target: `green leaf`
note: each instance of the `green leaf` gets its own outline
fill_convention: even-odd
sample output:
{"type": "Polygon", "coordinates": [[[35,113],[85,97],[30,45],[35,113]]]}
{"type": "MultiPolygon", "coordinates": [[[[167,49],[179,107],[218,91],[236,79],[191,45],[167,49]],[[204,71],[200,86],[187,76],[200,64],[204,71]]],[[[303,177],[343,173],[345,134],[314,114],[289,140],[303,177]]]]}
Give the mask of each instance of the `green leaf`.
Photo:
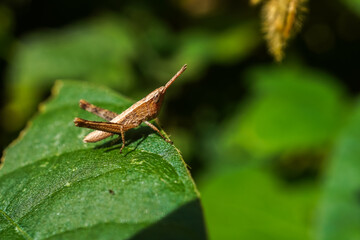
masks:
{"type": "Polygon", "coordinates": [[[318,231],[319,239],[333,240],[338,239],[360,239],[360,151],[360,102],[358,102],[354,115],[350,120],[349,124],[341,135],[335,148],[325,180],[325,188],[323,198],[320,205],[318,231]]]}
{"type": "Polygon", "coordinates": [[[0,172],[0,239],[43,239],[47,238],[54,239],[121,239],[130,238],[148,239],[156,236],[156,239],[205,239],[205,234],[198,194],[194,183],[178,150],[145,126],[129,132],[126,136],[127,144],[121,155],[119,151],[120,143],[113,145],[109,139],[95,144],[84,144],[81,139],[91,130],[75,127],[73,123],[74,116],[98,121],[99,118],[79,108],[78,103],[79,99],[85,99],[94,104],[119,113],[130,106],[132,102],[107,89],[71,81],[58,81],[53,91],[55,96],[48,102],[40,107],[40,112],[21,135],[6,151],[4,165],[0,172]]]}
{"type": "Polygon", "coordinates": [[[214,176],[203,184],[200,184],[200,188],[205,216],[209,231],[209,237],[214,240],[220,239],[284,240],[303,240],[310,239],[311,226],[312,224],[311,218],[317,202],[317,188],[306,184],[295,186],[297,187],[286,185],[278,180],[275,176],[258,168],[247,168],[228,170],[214,176]]]}
{"type": "Polygon", "coordinates": [[[45,31],[34,33],[21,40],[21,44],[17,46],[14,58],[8,72],[6,85],[7,101],[6,112],[16,114],[17,118],[6,124],[7,128],[18,129],[33,112],[34,108],[39,102],[44,94],[57,78],[70,78],[85,79],[93,82],[97,82],[118,89],[128,89],[133,86],[135,82],[130,61],[134,54],[135,46],[126,21],[111,16],[107,16],[78,23],[56,31],[45,31]]]}
{"type": "Polygon", "coordinates": [[[342,87],[338,85],[333,77],[326,74],[309,69],[283,65],[285,66],[276,66],[258,67],[249,72],[247,76],[253,88],[253,94],[228,123],[223,137],[226,148],[230,151],[240,149],[256,156],[267,156],[281,152],[312,148],[322,146],[332,141],[341,127],[346,115],[346,104],[343,98],[342,87]]]}

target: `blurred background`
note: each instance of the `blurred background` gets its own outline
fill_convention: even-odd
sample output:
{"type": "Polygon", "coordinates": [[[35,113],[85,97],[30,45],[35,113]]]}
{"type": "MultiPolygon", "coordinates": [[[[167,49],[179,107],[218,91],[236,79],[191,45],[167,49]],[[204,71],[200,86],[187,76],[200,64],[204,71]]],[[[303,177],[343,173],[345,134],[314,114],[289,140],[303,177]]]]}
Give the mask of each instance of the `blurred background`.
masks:
{"type": "Polygon", "coordinates": [[[248,1],[230,0],[117,1],[113,0],[97,1],[1,0],[0,5],[0,71],[1,97],[0,146],[3,150],[19,133],[37,110],[38,104],[51,96],[51,87],[56,79],[72,79],[105,85],[136,101],[169,80],[183,64],[188,63],[188,69],[168,91],[160,118],[163,128],[181,151],[201,194],[206,223],[210,239],[360,239],[360,104],[359,100],[360,2],[355,0],[309,0],[301,31],[289,43],[282,62],[277,63],[269,53],[262,31],[261,6],[252,6],[248,1]]]}

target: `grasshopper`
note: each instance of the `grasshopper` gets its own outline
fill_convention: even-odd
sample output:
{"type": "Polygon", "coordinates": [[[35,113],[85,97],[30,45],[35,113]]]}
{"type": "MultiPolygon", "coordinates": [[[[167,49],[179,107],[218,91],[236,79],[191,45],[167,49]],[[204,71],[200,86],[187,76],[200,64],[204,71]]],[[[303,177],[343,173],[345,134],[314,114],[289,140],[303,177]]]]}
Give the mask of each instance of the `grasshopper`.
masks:
{"type": "Polygon", "coordinates": [[[120,114],[101,108],[89,103],[85,100],[81,99],[79,104],[81,108],[98,116],[109,122],[90,121],[78,118],[74,119],[75,126],[80,127],[88,128],[96,130],[87,135],[83,140],[83,142],[97,142],[113,135],[114,134],[120,134],[122,139],[122,145],[120,150],[120,154],[125,146],[125,132],[140,125],[143,122],[155,131],[168,143],[172,143],[172,141],[164,136],[156,126],[149,122],[149,120],[157,119],[164,97],[165,93],[168,88],[186,69],[187,65],[185,64],[165,85],[158,88],[153,91],[145,97],[134,104],[120,114]]]}

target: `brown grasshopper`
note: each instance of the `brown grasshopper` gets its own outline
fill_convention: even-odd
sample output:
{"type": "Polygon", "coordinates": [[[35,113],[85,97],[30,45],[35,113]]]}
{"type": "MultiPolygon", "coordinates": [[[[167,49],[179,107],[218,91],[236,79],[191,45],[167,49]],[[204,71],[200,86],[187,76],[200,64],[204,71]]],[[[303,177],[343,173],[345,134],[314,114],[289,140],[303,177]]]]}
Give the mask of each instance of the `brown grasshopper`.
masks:
{"type": "Polygon", "coordinates": [[[125,146],[125,132],[140,125],[143,122],[154,130],[167,142],[172,143],[172,141],[163,136],[158,128],[148,121],[156,118],[159,113],[164,97],[165,93],[168,88],[186,69],[187,65],[185,64],[166,84],[165,86],[159,87],[124,111],[120,114],[98,107],[89,103],[84,100],[80,100],[80,107],[87,111],[92,113],[108,121],[106,122],[90,121],[78,118],[74,118],[74,122],[77,127],[82,127],[96,130],[87,135],[83,140],[83,142],[96,142],[102,140],[115,134],[120,134],[122,139],[122,145],[120,152],[120,154],[125,146]]]}

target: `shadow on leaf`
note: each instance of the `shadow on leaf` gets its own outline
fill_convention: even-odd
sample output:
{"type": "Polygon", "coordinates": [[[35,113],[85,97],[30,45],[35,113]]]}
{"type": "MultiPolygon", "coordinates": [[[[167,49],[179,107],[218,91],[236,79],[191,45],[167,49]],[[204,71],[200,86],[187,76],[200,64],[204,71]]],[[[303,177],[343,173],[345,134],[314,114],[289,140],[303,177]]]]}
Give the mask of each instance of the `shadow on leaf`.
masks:
{"type": "Polygon", "coordinates": [[[199,199],[195,199],[185,204],[154,224],[151,225],[141,231],[131,238],[131,240],[150,239],[165,240],[172,239],[170,240],[194,239],[199,240],[203,239],[207,239],[206,231],[204,222],[202,209],[201,204],[199,199]]]}
{"type": "MultiPolygon", "coordinates": [[[[138,141],[138,142],[135,147],[132,151],[136,150],[139,145],[146,139],[149,134],[157,134],[150,128],[145,126],[141,126],[141,127],[135,129],[131,129],[126,132],[125,134],[125,138],[126,144],[125,142],[125,147],[137,141],[138,141]],[[140,141],[137,140],[141,139],[140,141]]],[[[110,148],[106,150],[106,152],[111,151],[115,149],[120,149],[122,142],[121,143],[121,138],[119,135],[114,139],[110,140],[102,144],[95,147],[94,149],[97,149],[110,148]]]]}

